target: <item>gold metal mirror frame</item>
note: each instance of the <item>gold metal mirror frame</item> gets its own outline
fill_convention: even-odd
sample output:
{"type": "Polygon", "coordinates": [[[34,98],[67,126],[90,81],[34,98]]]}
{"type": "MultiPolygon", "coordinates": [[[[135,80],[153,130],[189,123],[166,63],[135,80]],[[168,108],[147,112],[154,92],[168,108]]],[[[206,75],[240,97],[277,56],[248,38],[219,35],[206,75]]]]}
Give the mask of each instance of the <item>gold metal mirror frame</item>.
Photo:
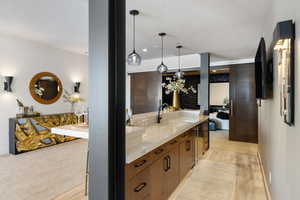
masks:
{"type": "Polygon", "coordinates": [[[63,90],[62,83],[58,77],[54,74],[49,72],[42,72],[37,74],[31,79],[29,87],[29,89],[32,97],[38,102],[42,104],[52,104],[59,100],[60,96],[61,97],[63,90]],[[35,84],[40,78],[44,77],[47,76],[51,77],[57,82],[59,90],[57,96],[54,98],[50,100],[46,100],[41,98],[36,95],[35,88],[35,84]]]}

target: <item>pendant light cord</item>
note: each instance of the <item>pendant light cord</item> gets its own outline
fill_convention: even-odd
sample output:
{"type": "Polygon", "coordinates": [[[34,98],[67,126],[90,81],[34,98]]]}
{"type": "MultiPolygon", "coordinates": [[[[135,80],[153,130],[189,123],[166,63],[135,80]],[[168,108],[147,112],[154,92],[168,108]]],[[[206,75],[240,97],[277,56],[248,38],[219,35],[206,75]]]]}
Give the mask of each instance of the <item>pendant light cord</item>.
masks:
{"type": "Polygon", "coordinates": [[[163,64],[164,56],[164,52],[163,51],[164,49],[163,36],[161,36],[162,47],[161,52],[162,62],[163,64]]]}
{"type": "Polygon", "coordinates": [[[181,71],[181,48],[178,48],[178,61],[179,71],[181,71]]]}
{"type": "Polygon", "coordinates": [[[135,27],[135,15],[133,15],[133,50],[135,53],[135,30],[136,32],[135,27]]]}

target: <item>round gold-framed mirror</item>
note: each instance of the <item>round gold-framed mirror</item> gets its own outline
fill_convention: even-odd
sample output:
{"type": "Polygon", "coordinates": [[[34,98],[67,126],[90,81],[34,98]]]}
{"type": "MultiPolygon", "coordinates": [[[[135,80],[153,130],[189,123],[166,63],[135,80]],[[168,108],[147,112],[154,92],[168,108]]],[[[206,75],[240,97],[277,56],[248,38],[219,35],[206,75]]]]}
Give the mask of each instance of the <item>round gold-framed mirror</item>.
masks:
{"type": "Polygon", "coordinates": [[[42,104],[52,104],[59,100],[62,94],[63,90],[62,82],[60,80],[55,74],[48,72],[42,72],[35,75],[30,82],[30,86],[29,87],[31,95],[36,101],[42,104]]]}

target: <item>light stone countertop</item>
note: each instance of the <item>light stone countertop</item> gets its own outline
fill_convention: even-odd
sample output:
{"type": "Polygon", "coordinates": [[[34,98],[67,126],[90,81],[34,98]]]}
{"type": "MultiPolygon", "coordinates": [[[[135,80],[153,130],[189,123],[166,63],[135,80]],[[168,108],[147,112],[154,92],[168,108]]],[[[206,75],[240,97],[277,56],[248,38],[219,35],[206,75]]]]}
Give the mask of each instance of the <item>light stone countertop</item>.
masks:
{"type": "MultiPolygon", "coordinates": [[[[135,119],[138,123],[133,122],[133,126],[126,126],[126,163],[128,164],[137,159],[145,155],[160,146],[164,144],[187,131],[192,128],[202,123],[208,119],[208,116],[199,116],[199,111],[175,111],[177,112],[163,114],[163,118],[160,124],[155,123],[155,113],[151,114],[143,115],[135,119]]],[[[88,139],[89,132],[87,127],[75,125],[68,125],[66,126],[58,127],[51,129],[52,133],[82,138],[88,139]]]]}

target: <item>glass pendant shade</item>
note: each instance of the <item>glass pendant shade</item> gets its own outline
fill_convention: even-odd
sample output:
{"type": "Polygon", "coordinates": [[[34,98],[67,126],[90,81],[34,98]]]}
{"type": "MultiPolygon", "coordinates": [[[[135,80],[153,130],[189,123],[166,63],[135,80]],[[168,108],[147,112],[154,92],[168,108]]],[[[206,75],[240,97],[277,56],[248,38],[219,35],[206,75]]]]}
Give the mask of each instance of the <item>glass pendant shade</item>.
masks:
{"type": "Polygon", "coordinates": [[[133,16],[133,49],[132,53],[129,54],[127,60],[128,65],[137,66],[141,65],[142,59],[140,55],[136,52],[135,47],[135,18],[138,14],[139,16],[139,11],[137,10],[131,10],[129,14],[133,16]]]}
{"type": "Polygon", "coordinates": [[[178,79],[183,79],[184,75],[184,74],[185,73],[180,70],[179,70],[175,73],[175,77],[178,79]]]}
{"type": "Polygon", "coordinates": [[[127,61],[129,65],[136,66],[142,65],[141,64],[142,59],[140,55],[134,51],[132,53],[128,55],[127,61]]]}
{"type": "Polygon", "coordinates": [[[162,73],[164,73],[168,71],[168,67],[164,64],[163,59],[164,61],[164,48],[163,37],[166,36],[166,33],[161,33],[157,34],[161,37],[161,61],[162,59],[161,63],[157,68],[157,72],[162,73]]]}
{"type": "Polygon", "coordinates": [[[162,62],[157,68],[157,71],[160,73],[164,73],[168,71],[168,67],[162,62]]]}
{"type": "Polygon", "coordinates": [[[181,71],[181,50],[182,46],[180,45],[179,44],[176,48],[178,49],[178,70],[175,74],[175,78],[179,79],[183,79],[184,75],[184,73],[185,72],[181,71]]]}

